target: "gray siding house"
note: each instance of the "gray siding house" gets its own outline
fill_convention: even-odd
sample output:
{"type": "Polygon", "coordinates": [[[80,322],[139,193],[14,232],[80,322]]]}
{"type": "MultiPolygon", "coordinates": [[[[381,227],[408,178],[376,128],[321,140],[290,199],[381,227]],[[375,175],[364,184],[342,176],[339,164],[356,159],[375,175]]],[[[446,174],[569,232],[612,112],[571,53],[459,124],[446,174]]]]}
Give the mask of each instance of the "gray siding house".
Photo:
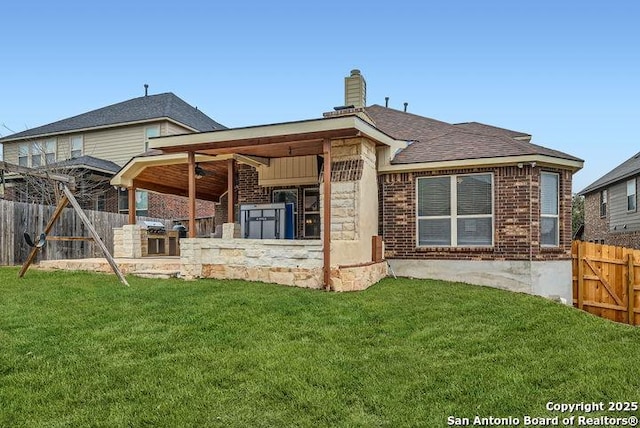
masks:
{"type": "Polygon", "coordinates": [[[592,242],[636,248],[640,248],[640,213],[638,209],[638,202],[637,193],[640,174],[640,152],[615,168],[578,193],[585,197],[585,219],[583,240],[592,242]]]}

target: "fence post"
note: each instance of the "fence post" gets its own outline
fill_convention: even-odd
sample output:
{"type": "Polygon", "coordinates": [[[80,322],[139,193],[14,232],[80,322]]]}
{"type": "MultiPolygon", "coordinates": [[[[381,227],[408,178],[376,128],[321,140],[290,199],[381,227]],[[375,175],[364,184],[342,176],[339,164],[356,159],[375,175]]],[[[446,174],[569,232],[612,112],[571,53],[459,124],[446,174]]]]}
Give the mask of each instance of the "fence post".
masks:
{"type": "Polygon", "coordinates": [[[584,288],[584,260],[583,262],[584,254],[584,242],[579,242],[577,246],[577,281],[578,279],[577,294],[578,308],[583,310],[584,288]]]}
{"type": "Polygon", "coordinates": [[[634,257],[632,252],[627,255],[628,277],[628,316],[628,324],[635,325],[635,300],[634,287],[635,283],[634,262],[634,257]]]}

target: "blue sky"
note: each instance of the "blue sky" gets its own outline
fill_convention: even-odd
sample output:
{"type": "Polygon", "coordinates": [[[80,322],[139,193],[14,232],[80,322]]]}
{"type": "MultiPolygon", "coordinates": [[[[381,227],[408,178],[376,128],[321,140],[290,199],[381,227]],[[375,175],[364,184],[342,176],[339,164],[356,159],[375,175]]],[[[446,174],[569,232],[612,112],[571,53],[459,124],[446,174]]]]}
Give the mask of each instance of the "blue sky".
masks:
{"type": "Polygon", "coordinates": [[[343,102],[343,79],[353,67],[361,70],[368,83],[368,104],[384,104],[384,96],[390,96],[390,106],[399,109],[408,101],[410,112],[450,122],[477,121],[533,134],[533,142],[584,158],[586,167],[573,178],[576,192],[640,150],[640,2],[632,1],[413,1],[375,2],[326,0],[322,2],[281,1],[261,2],[164,2],[112,0],[108,2],[28,1],[4,3],[0,22],[0,135],[16,132],[142,95],[144,82],[150,84],[150,93],[173,92],[228,127],[315,118],[343,102]]]}

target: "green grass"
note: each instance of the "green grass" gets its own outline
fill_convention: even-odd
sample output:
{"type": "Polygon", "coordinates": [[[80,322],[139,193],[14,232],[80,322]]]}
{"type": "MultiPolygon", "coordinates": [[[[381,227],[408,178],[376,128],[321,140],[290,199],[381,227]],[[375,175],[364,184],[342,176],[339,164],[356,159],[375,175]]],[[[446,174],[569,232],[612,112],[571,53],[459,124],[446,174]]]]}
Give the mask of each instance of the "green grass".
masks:
{"type": "Polygon", "coordinates": [[[114,276],[83,273],[29,271],[24,279],[18,280],[16,268],[0,268],[0,427],[155,426],[283,427],[356,426],[446,426],[446,417],[554,415],[543,408],[547,402],[639,400],[640,383],[640,330],[600,319],[544,299],[487,288],[436,281],[388,279],[363,292],[338,294],[241,281],[211,281],[152,280],[130,277],[131,288],[122,287],[114,276]]]}

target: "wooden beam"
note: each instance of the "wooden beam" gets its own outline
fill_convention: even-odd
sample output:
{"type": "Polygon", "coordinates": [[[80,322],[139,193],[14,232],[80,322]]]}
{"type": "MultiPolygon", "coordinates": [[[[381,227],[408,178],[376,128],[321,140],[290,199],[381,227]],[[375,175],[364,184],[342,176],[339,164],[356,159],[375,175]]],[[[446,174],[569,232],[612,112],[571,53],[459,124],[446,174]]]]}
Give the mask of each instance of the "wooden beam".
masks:
{"type": "Polygon", "coordinates": [[[330,291],[331,287],[331,227],[331,142],[328,138],[323,141],[323,152],[324,156],[323,171],[323,257],[323,280],[325,289],[330,291]]]}
{"type": "Polygon", "coordinates": [[[196,236],[195,217],[196,219],[196,185],[195,168],[196,164],[195,159],[195,152],[191,151],[188,154],[188,211],[189,221],[188,238],[195,238],[196,236]]]}
{"type": "Polygon", "coordinates": [[[75,177],[63,174],[59,174],[46,171],[39,169],[26,167],[13,164],[2,161],[0,161],[0,169],[8,172],[26,175],[29,175],[42,178],[51,179],[56,181],[65,183],[71,188],[75,188],[75,177]]]}
{"type": "Polygon", "coordinates": [[[135,187],[129,187],[128,190],[128,225],[132,225],[136,224],[136,201],[135,194],[136,192],[135,187]]]}
{"type": "Polygon", "coordinates": [[[64,237],[66,236],[47,236],[46,239],[48,241],[92,241],[93,239],[92,237],[76,236],[64,237]]]}
{"type": "Polygon", "coordinates": [[[69,189],[66,185],[61,184],[64,194],[75,210],[77,214],[83,222],[89,231],[95,242],[103,252],[103,254],[111,266],[114,272],[118,277],[121,283],[129,287],[129,285],[126,279],[118,267],[115,261],[108,250],[95,229],[90,221],[69,189]]]}
{"type": "MultiPolygon", "coordinates": [[[[183,187],[175,187],[175,186],[159,184],[143,180],[134,179],[133,182],[134,186],[138,189],[143,189],[161,193],[175,195],[184,197],[188,197],[188,190],[183,187]]],[[[206,193],[197,187],[196,192],[196,198],[199,199],[218,202],[220,195],[215,193],[206,193]]],[[[209,177],[204,177],[201,181],[205,180],[209,177]]]]}
{"type": "Polygon", "coordinates": [[[578,308],[582,310],[584,307],[584,259],[585,245],[583,242],[579,242],[577,246],[577,271],[578,269],[577,277],[578,281],[577,288],[577,298],[578,308]]]}
{"type": "Polygon", "coordinates": [[[234,159],[228,159],[227,163],[228,167],[227,186],[227,198],[228,202],[227,213],[227,223],[235,223],[234,212],[234,206],[235,202],[234,197],[234,191],[235,163],[234,159]]]}
{"type": "MultiPolygon", "coordinates": [[[[43,233],[48,234],[68,203],[68,197],[64,194],[59,201],[53,214],[46,226],[43,233]]],[[[22,278],[34,260],[39,249],[41,249],[37,247],[33,247],[21,269],[18,275],[18,277],[22,278]]]]}

